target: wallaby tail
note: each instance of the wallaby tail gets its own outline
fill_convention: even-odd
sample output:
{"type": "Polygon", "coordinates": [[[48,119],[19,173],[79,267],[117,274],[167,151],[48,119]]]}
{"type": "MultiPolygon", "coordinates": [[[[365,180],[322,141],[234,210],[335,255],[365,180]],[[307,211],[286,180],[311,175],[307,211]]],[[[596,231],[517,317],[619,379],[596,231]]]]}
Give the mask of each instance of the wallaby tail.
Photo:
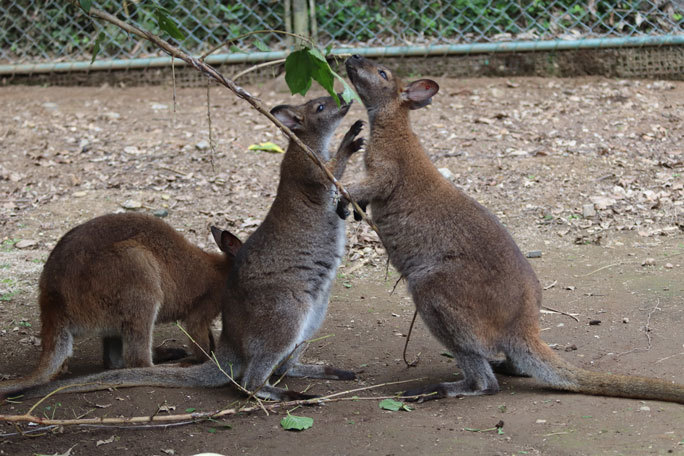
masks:
{"type": "Polygon", "coordinates": [[[218,387],[230,382],[229,378],[212,362],[206,362],[202,364],[188,367],[166,366],[158,366],[139,368],[116,369],[86,376],[63,380],[25,389],[20,391],[26,397],[37,397],[46,395],[59,389],[66,393],[98,391],[113,388],[122,388],[140,386],[179,387],[218,387]]]}
{"type": "Polygon", "coordinates": [[[70,331],[63,327],[54,332],[42,331],[42,350],[38,365],[27,377],[15,380],[0,383],[0,399],[13,396],[32,387],[47,383],[59,373],[64,363],[72,353],[73,343],[73,337],[70,331]]]}
{"type": "Polygon", "coordinates": [[[578,368],[560,358],[550,347],[539,338],[532,340],[523,349],[514,351],[508,355],[517,367],[528,374],[556,389],[587,394],[615,397],[665,401],[684,404],[684,385],[672,383],[661,379],[593,372],[578,368]]]}

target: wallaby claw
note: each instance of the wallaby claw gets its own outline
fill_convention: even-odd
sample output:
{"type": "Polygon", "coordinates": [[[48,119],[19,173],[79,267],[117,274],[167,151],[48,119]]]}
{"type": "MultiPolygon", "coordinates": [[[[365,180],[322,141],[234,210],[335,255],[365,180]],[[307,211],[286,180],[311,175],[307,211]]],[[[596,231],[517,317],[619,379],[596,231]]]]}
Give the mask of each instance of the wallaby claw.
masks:
{"type": "Polygon", "coordinates": [[[361,137],[363,138],[358,138],[350,144],[350,153],[354,153],[362,149],[365,144],[365,138],[361,137]]]}

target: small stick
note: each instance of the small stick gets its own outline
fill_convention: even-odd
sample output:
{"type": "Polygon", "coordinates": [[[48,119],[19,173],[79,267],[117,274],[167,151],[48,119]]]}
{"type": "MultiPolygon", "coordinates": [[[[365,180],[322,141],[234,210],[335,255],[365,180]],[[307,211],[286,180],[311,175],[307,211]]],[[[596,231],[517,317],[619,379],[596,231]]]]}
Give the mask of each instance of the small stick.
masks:
{"type": "Polygon", "coordinates": [[[546,310],[560,314],[565,315],[569,317],[574,319],[575,321],[579,322],[579,319],[573,315],[569,313],[567,313],[563,311],[557,310],[544,305],[541,306],[541,307],[546,310]]]}
{"type": "Polygon", "coordinates": [[[615,355],[617,357],[634,352],[639,351],[650,351],[652,347],[652,339],[650,333],[651,332],[650,325],[651,318],[653,314],[656,310],[663,310],[659,308],[660,299],[659,301],[659,297],[655,305],[648,314],[646,324],[643,329],[646,335],[648,343],[647,347],[636,347],[629,350],[625,352],[619,353],[615,355]]]}
{"type": "Polygon", "coordinates": [[[555,281],[548,285],[543,288],[544,291],[548,290],[552,288],[557,284],[557,280],[555,280],[555,281]]]}
{"type": "Polygon", "coordinates": [[[412,319],[407,336],[403,352],[403,360],[408,368],[417,366],[417,364],[420,353],[417,355],[415,360],[410,363],[407,361],[406,354],[408,345],[412,332],[414,324],[416,320],[417,314],[417,308],[414,312],[412,319]]]}
{"type": "Polygon", "coordinates": [[[171,56],[172,78],[172,82],[173,88],[172,93],[173,93],[172,97],[173,101],[173,126],[175,129],[176,123],[176,109],[177,105],[176,100],[176,88],[175,65],[175,57],[171,56]]]}
{"type": "Polygon", "coordinates": [[[215,173],[214,160],[214,156],[216,152],[212,135],[212,123],[210,103],[210,86],[211,82],[208,78],[206,89],[207,110],[208,130],[209,141],[210,149],[210,161],[212,169],[212,173],[215,173]]]}
{"type": "Polygon", "coordinates": [[[619,262],[612,264],[606,265],[588,273],[583,275],[575,276],[576,277],[587,277],[605,269],[606,269],[623,264],[623,262],[619,262]]]}

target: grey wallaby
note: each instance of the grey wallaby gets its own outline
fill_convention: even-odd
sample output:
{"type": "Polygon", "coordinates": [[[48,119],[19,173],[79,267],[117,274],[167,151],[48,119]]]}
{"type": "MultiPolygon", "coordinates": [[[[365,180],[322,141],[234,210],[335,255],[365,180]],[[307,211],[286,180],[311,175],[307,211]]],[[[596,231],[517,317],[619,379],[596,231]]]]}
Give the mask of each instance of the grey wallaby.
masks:
{"type": "MultiPolygon", "coordinates": [[[[363,208],[368,204],[391,262],[406,280],[416,308],[434,336],[453,353],[463,374],[463,380],[436,384],[407,391],[405,395],[429,394],[428,399],[467,395],[494,394],[500,389],[492,365],[505,373],[533,376],[552,388],[589,394],[659,400],[684,403],[684,386],[657,379],[592,372],[578,368],[561,359],[540,337],[538,318],[542,294],[538,278],[510,235],[494,215],[445,179],[431,162],[411,128],[408,112],[428,105],[439,87],[434,81],[423,79],[405,85],[385,67],[358,56],[353,56],[346,61],[347,72],[368,111],[371,132],[365,154],[366,173],[361,181],[347,187],[350,194],[363,208]],[[507,357],[503,362],[490,364],[501,352],[507,357]]],[[[346,201],[341,200],[337,210],[341,217],[347,217],[346,201]]]]}
{"type": "MultiPolygon", "coordinates": [[[[269,385],[271,375],[333,379],[355,379],[353,372],[320,365],[300,364],[298,359],[308,340],[320,327],[326,314],[331,286],[345,248],[344,221],[337,216],[334,188],[325,175],[295,143],[291,142],[281,163],[280,180],[275,200],[263,222],[238,251],[222,300],[222,317],[223,329],[216,349],[216,361],[249,391],[257,391],[257,397],[274,400],[297,399],[311,396],[269,385]]],[[[349,109],[349,103],[338,107],[332,97],[316,98],[299,106],[280,105],[272,109],[271,113],[290,128],[300,139],[317,153],[337,178],[341,177],[350,156],[363,146],[363,138],[355,139],[362,129],[363,122],[357,121],[345,135],[334,158],[329,157],[328,145],[336,128],[349,109]]],[[[219,387],[230,381],[211,361],[200,365],[183,368],[166,366],[110,371],[26,391],[29,396],[40,395],[67,384],[96,382],[109,386],[219,387]]],[[[104,388],[97,385],[72,388],[68,391],[88,391],[104,388]]]]}
{"type": "MultiPolygon", "coordinates": [[[[105,368],[144,367],[152,365],[152,332],[155,322],[164,323],[182,320],[187,331],[203,350],[210,352],[214,345],[210,324],[220,311],[222,291],[241,243],[232,233],[211,227],[212,234],[223,254],[206,252],[189,242],[171,226],[155,217],[134,213],[102,215],[73,228],[59,240],[46,261],[39,282],[42,351],[37,368],[28,378],[0,383],[0,398],[49,381],[57,375],[72,352],[74,335],[95,334],[102,337],[105,368]]],[[[155,361],[183,356],[184,352],[156,348],[155,361]]],[[[196,362],[206,359],[201,350],[193,344],[196,362]]]]}

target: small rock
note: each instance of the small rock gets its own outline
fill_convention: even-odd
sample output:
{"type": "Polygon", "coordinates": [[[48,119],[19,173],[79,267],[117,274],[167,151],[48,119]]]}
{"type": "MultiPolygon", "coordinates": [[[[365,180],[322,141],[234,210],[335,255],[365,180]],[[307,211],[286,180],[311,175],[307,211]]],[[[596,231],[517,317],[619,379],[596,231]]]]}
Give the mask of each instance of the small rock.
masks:
{"type": "Polygon", "coordinates": [[[48,110],[56,110],[58,107],[59,106],[55,103],[51,102],[47,102],[42,104],[42,107],[48,110]]]}
{"type": "Polygon", "coordinates": [[[629,323],[629,318],[626,317],[622,319],[622,322],[625,324],[629,323]]]}
{"type": "Polygon", "coordinates": [[[152,109],[156,111],[159,110],[164,110],[168,109],[168,106],[164,104],[156,103],[152,103],[151,106],[152,109]]]}
{"type": "Polygon", "coordinates": [[[142,207],[142,203],[139,201],[130,199],[123,202],[122,206],[124,209],[133,210],[138,209],[142,207]]]}
{"type": "Polygon", "coordinates": [[[646,411],[646,412],[650,411],[650,407],[646,406],[641,406],[639,410],[642,411],[646,411]]]}
{"type": "Polygon", "coordinates": [[[21,240],[17,242],[14,244],[15,248],[20,249],[27,249],[33,247],[37,245],[37,241],[35,240],[27,239],[25,240],[21,240]]]}
{"type": "Polygon", "coordinates": [[[124,151],[126,154],[135,155],[140,155],[141,153],[141,151],[135,146],[126,146],[125,148],[124,146],[124,151]]]}
{"type": "Polygon", "coordinates": [[[537,419],[536,422],[536,424],[543,424],[547,422],[547,420],[543,419],[537,419]]]}
{"type": "Polygon", "coordinates": [[[573,291],[577,288],[574,286],[567,286],[563,288],[566,290],[573,291]]]}
{"type": "Polygon", "coordinates": [[[90,150],[90,143],[88,139],[84,138],[80,140],[79,144],[79,148],[81,151],[82,152],[88,152],[86,151],[90,150]]]}
{"type": "Polygon", "coordinates": [[[642,266],[646,267],[647,266],[653,266],[657,263],[656,262],[654,258],[647,258],[642,262],[642,266]]]}
{"type": "Polygon", "coordinates": [[[103,116],[110,120],[117,120],[121,117],[119,113],[111,111],[104,113],[103,116]]]}
{"type": "Polygon", "coordinates": [[[663,266],[667,269],[671,269],[674,268],[674,265],[671,263],[667,263],[663,266]]]}
{"type": "Polygon", "coordinates": [[[601,320],[590,320],[589,323],[589,325],[599,325],[601,324],[601,320]]]}
{"type": "Polygon", "coordinates": [[[153,215],[157,217],[162,218],[167,217],[169,214],[168,210],[164,209],[158,209],[153,212],[153,215]]]}
{"type": "Polygon", "coordinates": [[[585,218],[590,218],[596,216],[596,211],[594,207],[594,204],[585,204],[582,206],[583,216],[585,218]]]}
{"type": "Polygon", "coordinates": [[[445,168],[439,168],[438,170],[445,178],[450,180],[453,178],[453,174],[449,169],[444,167],[445,168]]]}
{"type": "Polygon", "coordinates": [[[594,205],[596,209],[600,210],[604,210],[612,206],[616,203],[616,200],[612,198],[601,196],[593,196],[589,199],[594,205]]]}
{"type": "Polygon", "coordinates": [[[565,349],[566,352],[575,351],[577,350],[577,346],[574,344],[573,344],[566,346],[565,349]]]}
{"type": "Polygon", "coordinates": [[[541,258],[542,256],[542,251],[538,250],[533,250],[535,251],[529,251],[526,255],[527,258],[541,258]]]}
{"type": "Polygon", "coordinates": [[[195,146],[196,149],[201,151],[209,149],[210,145],[208,141],[204,140],[200,140],[195,146]]]}
{"type": "Polygon", "coordinates": [[[85,191],[76,191],[78,192],[74,192],[72,196],[78,198],[83,197],[87,195],[87,192],[85,191]]]}

